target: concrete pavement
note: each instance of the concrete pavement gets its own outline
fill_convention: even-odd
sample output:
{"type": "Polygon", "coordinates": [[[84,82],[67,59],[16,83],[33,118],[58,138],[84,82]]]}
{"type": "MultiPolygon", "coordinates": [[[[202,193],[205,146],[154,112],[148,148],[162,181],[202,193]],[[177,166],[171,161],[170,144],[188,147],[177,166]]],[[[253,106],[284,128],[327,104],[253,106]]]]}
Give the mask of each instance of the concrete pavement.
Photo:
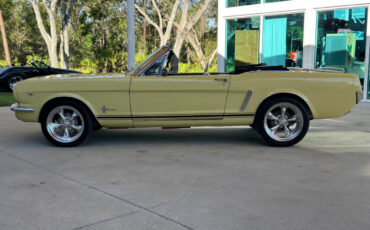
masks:
{"type": "Polygon", "coordinates": [[[77,148],[57,148],[49,144],[42,135],[39,124],[25,123],[17,120],[8,108],[0,108],[0,229],[127,229],[131,230],[140,229],[201,229],[220,230],[231,229],[240,230],[251,229],[270,230],[323,229],[327,230],[370,229],[370,104],[359,104],[344,118],[313,121],[309,133],[302,142],[291,148],[273,148],[266,145],[253,129],[246,127],[202,128],[171,130],[152,129],[104,130],[94,133],[87,143],[77,148]]]}

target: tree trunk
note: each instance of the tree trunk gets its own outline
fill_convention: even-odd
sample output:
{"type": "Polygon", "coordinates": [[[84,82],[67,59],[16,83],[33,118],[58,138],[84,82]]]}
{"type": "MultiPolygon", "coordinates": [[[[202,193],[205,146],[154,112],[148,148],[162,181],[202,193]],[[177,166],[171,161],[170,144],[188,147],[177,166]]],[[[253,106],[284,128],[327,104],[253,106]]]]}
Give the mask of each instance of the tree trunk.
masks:
{"type": "Polygon", "coordinates": [[[56,12],[56,6],[57,0],[52,0],[50,3],[50,8],[46,0],[43,0],[43,3],[47,11],[49,19],[50,29],[50,34],[46,32],[45,26],[44,26],[37,0],[31,0],[39,30],[47,46],[51,65],[53,67],[58,67],[58,62],[57,45],[58,39],[56,29],[56,22],[55,18],[56,12]]]}
{"type": "Polygon", "coordinates": [[[51,67],[59,68],[58,67],[58,60],[57,45],[56,43],[54,44],[55,43],[51,44],[51,48],[48,48],[48,52],[50,59],[51,67]]]}
{"type": "Polygon", "coordinates": [[[191,0],[184,0],[184,5],[183,5],[181,18],[177,31],[177,33],[174,48],[173,46],[173,51],[177,57],[179,57],[181,50],[186,34],[185,30],[188,22],[188,17],[189,1],[191,0]]]}
{"type": "Polygon", "coordinates": [[[206,26],[207,20],[206,22],[207,16],[208,15],[204,14],[201,16],[201,20],[200,24],[201,22],[200,36],[200,40],[202,41],[204,37],[206,26]]]}
{"type": "Polygon", "coordinates": [[[182,10],[182,16],[179,24],[177,28],[178,28],[177,33],[174,49],[174,53],[178,56],[179,56],[184,40],[189,32],[195,25],[206,11],[211,1],[212,0],[204,0],[197,12],[194,15],[190,16],[190,21],[188,21],[188,16],[189,0],[184,0],[184,2],[182,10]]]}
{"type": "Polygon", "coordinates": [[[10,66],[12,65],[10,55],[7,39],[6,32],[3,19],[2,12],[0,8],[0,25],[2,36],[3,44],[4,48],[5,56],[8,66],[10,66]]]}
{"type": "MultiPolygon", "coordinates": [[[[164,31],[163,24],[163,18],[157,3],[153,0],[152,1],[153,7],[156,12],[158,13],[159,23],[154,22],[148,15],[145,10],[140,7],[136,4],[135,3],[135,7],[139,12],[142,16],[144,16],[148,23],[154,27],[157,31],[159,33],[160,41],[160,46],[166,45],[170,39],[174,23],[176,18],[176,14],[181,2],[181,0],[176,0],[172,9],[170,17],[168,19],[166,29],[164,33],[163,29],[164,31]]],[[[189,2],[189,0],[185,0],[185,2],[189,2]]]]}
{"type": "Polygon", "coordinates": [[[60,55],[61,67],[67,69],[69,69],[69,41],[68,26],[69,20],[71,16],[73,8],[74,5],[76,0],[71,0],[69,6],[67,10],[66,4],[66,0],[62,0],[61,3],[61,12],[62,16],[61,25],[60,39],[61,37],[60,44],[60,55]]]}
{"type": "Polygon", "coordinates": [[[200,62],[200,67],[203,69],[207,68],[206,67],[206,61],[205,56],[200,43],[198,39],[197,34],[194,32],[189,32],[187,35],[187,39],[189,43],[190,43],[194,50],[197,55],[198,58],[200,62]]]}
{"type": "Polygon", "coordinates": [[[60,44],[59,53],[61,65],[61,68],[66,68],[64,57],[64,39],[63,34],[60,34],[60,44]]]}
{"type": "Polygon", "coordinates": [[[61,68],[69,69],[69,36],[67,27],[66,27],[61,31],[60,38],[60,52],[59,57],[60,55],[61,68]]]}
{"type": "Polygon", "coordinates": [[[147,28],[147,22],[145,18],[143,21],[143,26],[142,28],[143,32],[142,37],[143,49],[143,53],[146,54],[146,42],[147,30],[146,26],[147,28]]]}
{"type": "Polygon", "coordinates": [[[65,68],[68,69],[69,69],[69,63],[70,65],[69,57],[70,59],[69,44],[69,39],[68,28],[66,27],[63,33],[64,41],[64,56],[65,68]]]}

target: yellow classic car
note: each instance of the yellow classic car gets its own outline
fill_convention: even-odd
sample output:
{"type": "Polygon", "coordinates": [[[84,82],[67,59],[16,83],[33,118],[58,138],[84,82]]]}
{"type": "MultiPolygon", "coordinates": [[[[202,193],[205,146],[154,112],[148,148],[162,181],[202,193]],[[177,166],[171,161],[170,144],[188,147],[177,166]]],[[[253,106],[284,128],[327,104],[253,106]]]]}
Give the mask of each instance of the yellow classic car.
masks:
{"type": "Polygon", "coordinates": [[[102,127],[111,128],[131,128],[150,127],[179,128],[197,126],[222,126],[249,125],[256,129],[268,144],[275,146],[291,146],[302,140],[309,128],[310,120],[340,117],[349,112],[352,107],[362,99],[361,86],[357,75],[309,70],[295,70],[277,66],[249,65],[236,67],[235,71],[227,73],[209,73],[177,74],[177,58],[169,47],[163,46],[155,52],[131,72],[126,74],[104,74],[88,75],[78,74],[49,76],[29,79],[18,83],[14,89],[14,96],[17,103],[11,107],[18,119],[27,122],[39,122],[45,137],[55,145],[65,147],[75,146],[86,140],[92,131],[102,127]]]}

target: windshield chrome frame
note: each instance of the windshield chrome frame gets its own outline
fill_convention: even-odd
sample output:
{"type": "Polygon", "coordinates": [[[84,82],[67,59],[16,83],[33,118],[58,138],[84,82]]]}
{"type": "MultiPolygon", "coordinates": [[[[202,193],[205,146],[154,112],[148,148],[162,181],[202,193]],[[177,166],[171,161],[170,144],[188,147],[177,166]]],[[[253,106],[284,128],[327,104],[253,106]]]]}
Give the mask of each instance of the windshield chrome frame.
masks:
{"type": "MultiPolygon", "coordinates": [[[[158,57],[158,58],[154,60],[144,68],[136,75],[139,76],[146,76],[145,73],[147,70],[151,68],[154,64],[159,62],[160,61],[164,58],[165,59],[167,59],[169,54],[170,54],[171,51],[168,51],[166,52],[162,55],[158,57]]],[[[160,74],[161,73],[166,64],[166,61],[165,61],[162,66],[160,70],[160,74]]],[[[152,75],[150,76],[154,76],[156,75],[152,75]]]]}

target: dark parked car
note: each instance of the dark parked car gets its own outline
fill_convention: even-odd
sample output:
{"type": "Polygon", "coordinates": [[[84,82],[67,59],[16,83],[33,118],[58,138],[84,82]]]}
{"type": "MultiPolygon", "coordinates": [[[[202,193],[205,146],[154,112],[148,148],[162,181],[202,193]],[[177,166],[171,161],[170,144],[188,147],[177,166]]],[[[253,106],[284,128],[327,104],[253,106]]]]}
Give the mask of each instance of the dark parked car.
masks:
{"type": "Polygon", "coordinates": [[[71,70],[62,69],[50,67],[50,66],[41,61],[31,61],[32,67],[20,66],[11,66],[5,67],[0,69],[0,87],[5,89],[9,91],[12,91],[16,83],[22,80],[33,77],[60,74],[79,73],[79,72],[71,70]]]}

